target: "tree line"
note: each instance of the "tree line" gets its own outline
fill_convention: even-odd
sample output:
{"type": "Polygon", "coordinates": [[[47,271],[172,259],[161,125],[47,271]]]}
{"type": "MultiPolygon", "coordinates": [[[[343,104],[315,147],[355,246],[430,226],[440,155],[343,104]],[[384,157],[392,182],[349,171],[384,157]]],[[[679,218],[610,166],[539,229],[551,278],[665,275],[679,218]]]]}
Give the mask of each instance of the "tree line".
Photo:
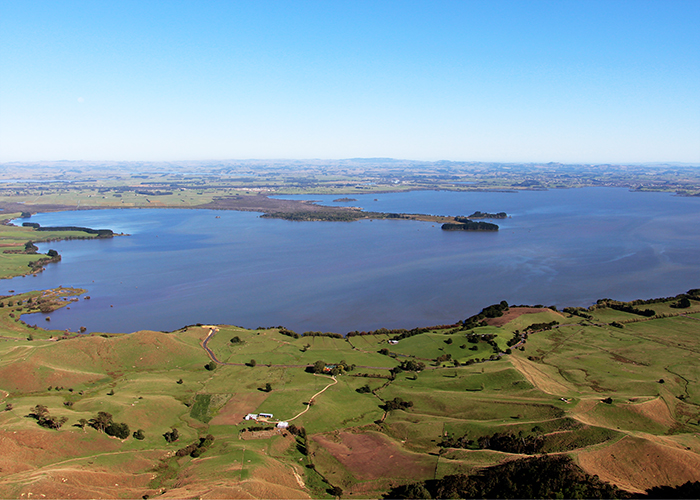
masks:
{"type": "Polygon", "coordinates": [[[114,234],[112,230],[108,229],[93,229],[84,227],[70,226],[41,227],[39,223],[25,222],[21,225],[24,227],[29,227],[33,228],[37,231],[78,231],[97,235],[97,237],[105,238],[106,237],[113,237],[114,234]]]}
{"type": "Polygon", "coordinates": [[[441,230],[452,231],[499,231],[499,226],[495,224],[486,222],[475,222],[465,218],[465,222],[446,223],[441,226],[441,230]]]}

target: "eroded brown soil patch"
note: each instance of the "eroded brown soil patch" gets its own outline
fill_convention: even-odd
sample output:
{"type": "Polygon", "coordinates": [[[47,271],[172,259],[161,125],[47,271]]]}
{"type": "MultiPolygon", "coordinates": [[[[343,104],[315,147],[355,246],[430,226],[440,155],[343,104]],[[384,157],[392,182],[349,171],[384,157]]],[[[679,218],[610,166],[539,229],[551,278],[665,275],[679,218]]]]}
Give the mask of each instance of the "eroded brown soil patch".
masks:
{"type": "Polygon", "coordinates": [[[268,393],[257,391],[259,392],[253,393],[234,394],[226,404],[211,421],[209,425],[238,425],[248,413],[253,413],[265,400],[268,396],[268,393]]]}
{"type": "Polygon", "coordinates": [[[96,437],[87,433],[65,432],[59,432],[42,429],[37,426],[37,430],[26,430],[13,432],[5,431],[0,431],[0,467],[4,475],[37,468],[49,463],[54,463],[60,460],[88,455],[92,453],[96,454],[113,451],[119,448],[120,442],[102,435],[96,437]]]}
{"type": "Polygon", "coordinates": [[[700,456],[683,448],[663,444],[640,438],[628,436],[611,445],[597,450],[578,453],[578,462],[587,473],[599,475],[600,479],[632,492],[642,492],[654,486],[669,485],[675,486],[690,481],[697,481],[700,468],[700,456]]]}
{"type": "Polygon", "coordinates": [[[676,420],[672,417],[670,410],[662,398],[656,398],[646,402],[629,405],[629,409],[645,417],[666,427],[671,427],[676,424],[676,420]]]}
{"type": "Polygon", "coordinates": [[[501,317],[493,318],[487,318],[485,321],[488,325],[500,327],[506,324],[524,314],[533,314],[543,312],[552,311],[547,308],[519,307],[510,307],[501,317]]]}
{"type": "Polygon", "coordinates": [[[388,438],[382,434],[371,432],[359,434],[340,432],[332,435],[315,435],[311,439],[324,448],[349,471],[352,475],[361,480],[374,480],[390,477],[419,479],[431,477],[434,471],[433,459],[425,455],[414,454],[403,450],[388,438]]]}

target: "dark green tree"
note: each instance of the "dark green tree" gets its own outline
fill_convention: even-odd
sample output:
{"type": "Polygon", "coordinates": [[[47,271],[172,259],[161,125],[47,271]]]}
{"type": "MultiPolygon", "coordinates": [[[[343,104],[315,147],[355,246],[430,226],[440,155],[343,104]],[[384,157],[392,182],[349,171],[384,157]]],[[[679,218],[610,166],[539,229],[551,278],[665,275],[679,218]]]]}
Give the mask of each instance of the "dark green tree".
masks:
{"type": "Polygon", "coordinates": [[[125,423],[119,423],[111,422],[105,429],[105,434],[116,437],[120,439],[125,439],[129,437],[130,433],[129,426],[125,423]]]}
{"type": "Polygon", "coordinates": [[[166,441],[166,442],[171,443],[177,441],[179,438],[179,431],[174,427],[169,431],[164,433],[163,435],[166,441]]]}
{"type": "Polygon", "coordinates": [[[112,423],[112,415],[106,412],[100,411],[97,416],[89,420],[89,425],[99,431],[103,433],[107,426],[112,423]]]}

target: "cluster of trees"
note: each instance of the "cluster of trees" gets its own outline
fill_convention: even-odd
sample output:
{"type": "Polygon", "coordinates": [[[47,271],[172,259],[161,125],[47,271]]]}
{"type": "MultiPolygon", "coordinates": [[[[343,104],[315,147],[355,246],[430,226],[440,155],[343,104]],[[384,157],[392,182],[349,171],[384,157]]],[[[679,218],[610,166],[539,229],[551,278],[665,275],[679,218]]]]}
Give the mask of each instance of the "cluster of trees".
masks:
{"type": "Polygon", "coordinates": [[[452,359],[452,355],[448,353],[444,354],[435,358],[435,363],[438,364],[448,361],[449,361],[452,359]]]}
{"type": "Polygon", "coordinates": [[[462,222],[463,219],[476,219],[480,218],[501,219],[506,219],[508,214],[504,212],[494,213],[485,213],[480,211],[476,211],[470,215],[466,218],[462,217],[455,217],[455,221],[462,222]]]}
{"type": "Polygon", "coordinates": [[[286,212],[277,212],[265,213],[259,217],[270,218],[282,219],[292,221],[321,221],[344,222],[350,222],[358,220],[368,215],[358,210],[342,209],[336,210],[318,210],[308,211],[286,212]]]}
{"type": "Polygon", "coordinates": [[[198,457],[207,450],[210,445],[214,442],[214,435],[209,434],[205,437],[200,437],[198,441],[176,451],[175,455],[179,457],[183,457],[188,455],[194,458],[198,457]]]}
{"type": "Polygon", "coordinates": [[[90,234],[95,234],[99,238],[113,237],[114,234],[112,230],[106,229],[94,229],[83,227],[69,226],[42,227],[37,223],[25,222],[21,225],[24,227],[31,227],[38,231],[77,231],[84,232],[90,234]]]}
{"type": "Polygon", "coordinates": [[[38,247],[31,241],[29,241],[25,243],[24,249],[24,253],[29,254],[36,254],[38,250],[38,247]]]}
{"type": "Polygon", "coordinates": [[[51,416],[46,406],[39,404],[32,408],[27,416],[36,419],[38,424],[43,427],[58,430],[69,419],[66,417],[57,417],[51,416]]]}
{"type": "Polygon", "coordinates": [[[452,437],[444,437],[439,446],[446,448],[487,449],[509,453],[528,454],[536,454],[541,452],[545,444],[545,438],[541,435],[525,435],[521,432],[517,434],[511,433],[498,433],[488,436],[481,436],[476,440],[469,439],[467,435],[462,436],[458,438],[452,437]]]}
{"type": "Polygon", "coordinates": [[[504,312],[508,310],[509,306],[507,302],[504,300],[499,303],[491,305],[485,308],[478,314],[470,317],[465,320],[462,325],[462,329],[469,329],[487,325],[484,321],[487,318],[494,318],[502,316],[504,312]]]}
{"type": "Polygon", "coordinates": [[[551,330],[555,326],[559,324],[555,319],[554,321],[545,323],[546,322],[540,323],[534,323],[523,329],[523,331],[531,333],[533,332],[547,330],[551,330]]]}
{"type": "Polygon", "coordinates": [[[372,391],[368,384],[363,385],[365,386],[361,386],[361,387],[356,389],[356,393],[357,392],[361,394],[367,394],[372,392],[372,391]]]}
{"type": "Polygon", "coordinates": [[[123,439],[129,438],[130,433],[129,426],[125,423],[114,422],[111,414],[106,412],[100,411],[97,416],[89,420],[88,424],[95,429],[108,435],[123,439]]]}
{"type": "Polygon", "coordinates": [[[347,372],[351,371],[355,369],[355,364],[348,365],[345,360],[341,360],[338,364],[329,364],[322,360],[317,360],[314,364],[307,368],[307,371],[317,374],[329,374],[335,376],[347,372]]]}
{"type": "Polygon", "coordinates": [[[151,196],[158,196],[171,195],[174,193],[171,191],[152,191],[136,190],[135,193],[136,194],[151,196]]]}
{"type": "Polygon", "coordinates": [[[272,426],[254,426],[256,425],[245,428],[242,429],[241,432],[255,432],[272,430],[276,427],[272,426]]]}
{"type": "Polygon", "coordinates": [[[56,250],[50,249],[47,253],[47,257],[43,257],[35,261],[28,262],[27,266],[31,268],[32,272],[36,272],[42,269],[44,265],[51,263],[55,263],[60,261],[61,257],[56,250]]]}
{"type": "Polygon", "coordinates": [[[307,432],[303,426],[298,426],[291,424],[287,429],[289,433],[294,436],[297,444],[297,448],[304,456],[308,456],[309,449],[307,432]]]}
{"type": "MultiPolygon", "coordinates": [[[[484,341],[492,347],[494,353],[502,352],[495,341],[496,335],[494,334],[479,334],[469,333],[465,335],[469,343],[478,344],[479,341],[484,341]]],[[[473,347],[469,349],[475,351],[479,349],[477,346],[473,346],[473,347]]],[[[513,343],[508,345],[514,345],[513,343]]]]}
{"type": "Polygon", "coordinates": [[[656,315],[656,312],[653,310],[648,308],[643,310],[632,306],[627,304],[620,304],[612,303],[607,306],[615,310],[626,312],[647,317],[652,317],[656,315]]]}
{"type": "Polygon", "coordinates": [[[499,231],[499,226],[495,224],[491,223],[483,222],[475,222],[465,218],[466,222],[445,223],[441,227],[442,230],[453,231],[499,231]]]}
{"type": "MultiPolygon", "coordinates": [[[[676,296],[672,297],[666,297],[647,299],[639,299],[631,301],[625,303],[633,306],[646,305],[667,302],[673,300],[679,300],[683,298],[693,299],[700,300],[700,289],[690,289],[684,294],[680,294],[676,296]]],[[[607,302],[617,302],[607,298],[597,300],[597,304],[604,304],[607,302]]]]}
{"type": "Polygon", "coordinates": [[[399,397],[395,397],[393,400],[387,401],[380,407],[388,412],[394,410],[406,410],[414,406],[412,401],[406,401],[399,397]]]}
{"type": "Polygon", "coordinates": [[[423,362],[417,361],[414,359],[408,359],[410,360],[405,360],[400,363],[398,367],[395,367],[395,369],[398,368],[398,371],[406,371],[419,372],[425,369],[425,365],[423,362]]]}
{"type": "Polygon", "coordinates": [[[393,340],[399,340],[411,337],[415,335],[425,333],[436,330],[461,329],[462,323],[461,321],[457,323],[449,325],[439,325],[428,327],[420,327],[409,330],[405,329],[392,329],[382,328],[372,331],[355,331],[347,333],[346,337],[373,335],[394,335],[393,340]]]}
{"type": "Polygon", "coordinates": [[[522,333],[518,330],[516,330],[513,334],[512,338],[507,341],[508,348],[509,347],[511,347],[527,339],[528,334],[524,332],[522,333]]]}
{"type": "Polygon", "coordinates": [[[163,435],[164,439],[165,438],[166,442],[171,443],[177,441],[179,438],[179,431],[174,426],[170,431],[166,431],[163,435]]]}
{"type": "Polygon", "coordinates": [[[670,486],[660,486],[651,488],[646,491],[646,498],[659,499],[667,499],[671,498],[684,499],[695,499],[700,498],[700,481],[688,482],[674,487],[670,486]]]}
{"type": "Polygon", "coordinates": [[[291,337],[295,339],[300,339],[301,335],[297,333],[282,326],[279,326],[278,329],[279,333],[283,335],[291,337]]]}
{"type": "Polygon", "coordinates": [[[688,308],[692,305],[690,301],[687,297],[683,297],[676,302],[675,302],[670,305],[671,308],[688,308]]]}
{"type": "Polygon", "coordinates": [[[586,311],[586,310],[580,307],[567,307],[563,309],[563,312],[581,317],[585,319],[591,320],[593,317],[592,315],[584,311],[586,311]]]}
{"type": "Polygon", "coordinates": [[[343,337],[341,334],[328,332],[312,331],[307,331],[302,334],[303,337],[326,337],[342,339],[343,337]]]}
{"type": "Polygon", "coordinates": [[[568,457],[562,455],[552,456],[548,455],[511,461],[496,466],[485,468],[474,475],[450,475],[437,480],[429,480],[392,489],[384,498],[569,498],[573,499],[588,498],[631,498],[629,493],[586,473],[568,457]]]}

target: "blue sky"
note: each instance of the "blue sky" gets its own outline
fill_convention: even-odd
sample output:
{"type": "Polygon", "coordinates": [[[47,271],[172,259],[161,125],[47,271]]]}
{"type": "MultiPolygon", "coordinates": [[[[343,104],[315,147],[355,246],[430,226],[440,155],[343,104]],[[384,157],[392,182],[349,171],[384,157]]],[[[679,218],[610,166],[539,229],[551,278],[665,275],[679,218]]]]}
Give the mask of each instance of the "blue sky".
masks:
{"type": "Polygon", "coordinates": [[[32,160],[203,160],[209,159],[390,157],[427,160],[596,163],[674,161],[700,163],[700,0],[472,1],[192,1],[0,1],[0,162],[32,160]]]}

